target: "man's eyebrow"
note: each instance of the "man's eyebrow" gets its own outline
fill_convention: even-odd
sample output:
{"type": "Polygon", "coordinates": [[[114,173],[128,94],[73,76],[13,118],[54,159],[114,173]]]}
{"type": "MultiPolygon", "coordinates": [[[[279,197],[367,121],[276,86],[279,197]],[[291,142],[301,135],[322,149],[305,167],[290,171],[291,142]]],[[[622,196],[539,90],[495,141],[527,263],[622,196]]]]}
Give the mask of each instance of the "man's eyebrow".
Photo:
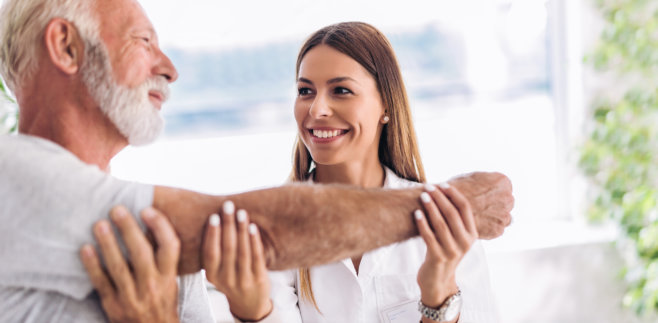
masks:
{"type": "Polygon", "coordinates": [[[150,38],[158,38],[156,30],[151,26],[142,26],[140,27],[136,27],[131,30],[132,33],[142,34],[143,33],[148,33],[150,38]]]}

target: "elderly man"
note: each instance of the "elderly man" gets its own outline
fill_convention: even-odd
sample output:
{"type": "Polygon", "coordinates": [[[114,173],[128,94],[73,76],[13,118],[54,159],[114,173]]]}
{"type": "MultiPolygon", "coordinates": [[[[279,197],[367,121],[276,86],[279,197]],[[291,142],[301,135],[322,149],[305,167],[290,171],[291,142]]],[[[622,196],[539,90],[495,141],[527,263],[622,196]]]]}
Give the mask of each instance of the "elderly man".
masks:
{"type": "MultiPolygon", "coordinates": [[[[183,190],[119,181],[105,172],[112,157],[127,145],[149,143],[160,133],[163,125],[160,109],[168,96],[168,83],[174,82],[178,75],[173,65],[160,49],[152,25],[135,0],[5,0],[0,13],[0,71],[17,98],[20,109],[19,135],[0,138],[0,280],[0,322],[92,322],[105,320],[98,298],[78,258],[78,247],[92,240],[90,227],[101,240],[111,241],[113,234],[105,218],[115,204],[127,207],[112,209],[112,219],[124,236],[135,269],[141,266],[164,268],[163,263],[178,263],[178,274],[196,273],[200,268],[200,237],[208,216],[218,211],[223,202],[230,199],[249,212],[251,220],[258,225],[263,239],[268,268],[278,269],[306,266],[338,260],[417,235],[411,213],[420,206],[420,190],[366,190],[346,187],[293,185],[229,196],[209,196],[183,190]],[[155,240],[163,251],[132,250],[136,223],[130,215],[142,211],[143,223],[155,232],[155,240]],[[160,256],[173,254],[179,246],[166,242],[175,234],[166,230],[169,220],[180,238],[180,259],[160,256]],[[165,217],[150,206],[163,211],[165,217]]],[[[473,207],[480,238],[498,237],[509,222],[513,201],[509,181],[501,174],[477,173],[455,179],[450,182],[468,197],[473,207]]],[[[192,274],[180,277],[178,288],[169,288],[179,295],[178,313],[182,321],[211,321],[200,275],[192,274]]],[[[158,288],[147,293],[136,293],[134,297],[152,297],[158,288]]],[[[162,271],[163,282],[176,273],[162,271]]],[[[109,271],[130,271],[128,267],[112,267],[109,271]]],[[[139,284],[139,270],[135,270],[136,279],[139,284]]]]}

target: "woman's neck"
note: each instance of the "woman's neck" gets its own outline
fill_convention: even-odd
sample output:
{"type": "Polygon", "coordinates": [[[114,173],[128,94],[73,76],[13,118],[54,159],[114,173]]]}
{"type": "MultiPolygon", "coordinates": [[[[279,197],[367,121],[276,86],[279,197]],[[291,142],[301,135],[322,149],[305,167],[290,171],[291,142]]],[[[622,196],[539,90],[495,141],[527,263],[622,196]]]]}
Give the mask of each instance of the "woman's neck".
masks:
{"type": "Polygon", "coordinates": [[[314,177],[314,182],[326,184],[333,183],[337,183],[353,185],[366,188],[383,187],[385,176],[384,168],[377,159],[375,162],[357,162],[345,163],[334,165],[316,165],[314,177]]]}

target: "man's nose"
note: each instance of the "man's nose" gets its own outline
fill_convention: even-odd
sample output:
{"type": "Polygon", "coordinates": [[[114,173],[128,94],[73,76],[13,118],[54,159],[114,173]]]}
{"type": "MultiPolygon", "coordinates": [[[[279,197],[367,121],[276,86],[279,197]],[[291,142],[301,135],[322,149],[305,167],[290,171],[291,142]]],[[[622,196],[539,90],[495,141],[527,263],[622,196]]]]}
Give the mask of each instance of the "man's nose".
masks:
{"type": "Polygon", "coordinates": [[[157,50],[158,59],[157,63],[154,67],[154,74],[163,76],[170,83],[175,82],[178,77],[178,73],[175,67],[171,61],[168,56],[166,56],[158,47],[157,50]]]}

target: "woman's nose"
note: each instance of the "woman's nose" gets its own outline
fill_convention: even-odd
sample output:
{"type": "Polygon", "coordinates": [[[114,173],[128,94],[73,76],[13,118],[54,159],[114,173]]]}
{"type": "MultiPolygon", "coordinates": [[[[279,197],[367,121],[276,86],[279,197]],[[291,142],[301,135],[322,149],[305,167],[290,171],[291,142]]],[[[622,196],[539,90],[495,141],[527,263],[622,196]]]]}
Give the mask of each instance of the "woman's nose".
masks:
{"type": "Polygon", "coordinates": [[[309,113],[312,117],[317,118],[321,118],[330,116],[333,113],[327,101],[323,95],[317,95],[311,104],[309,109],[309,113]]]}

